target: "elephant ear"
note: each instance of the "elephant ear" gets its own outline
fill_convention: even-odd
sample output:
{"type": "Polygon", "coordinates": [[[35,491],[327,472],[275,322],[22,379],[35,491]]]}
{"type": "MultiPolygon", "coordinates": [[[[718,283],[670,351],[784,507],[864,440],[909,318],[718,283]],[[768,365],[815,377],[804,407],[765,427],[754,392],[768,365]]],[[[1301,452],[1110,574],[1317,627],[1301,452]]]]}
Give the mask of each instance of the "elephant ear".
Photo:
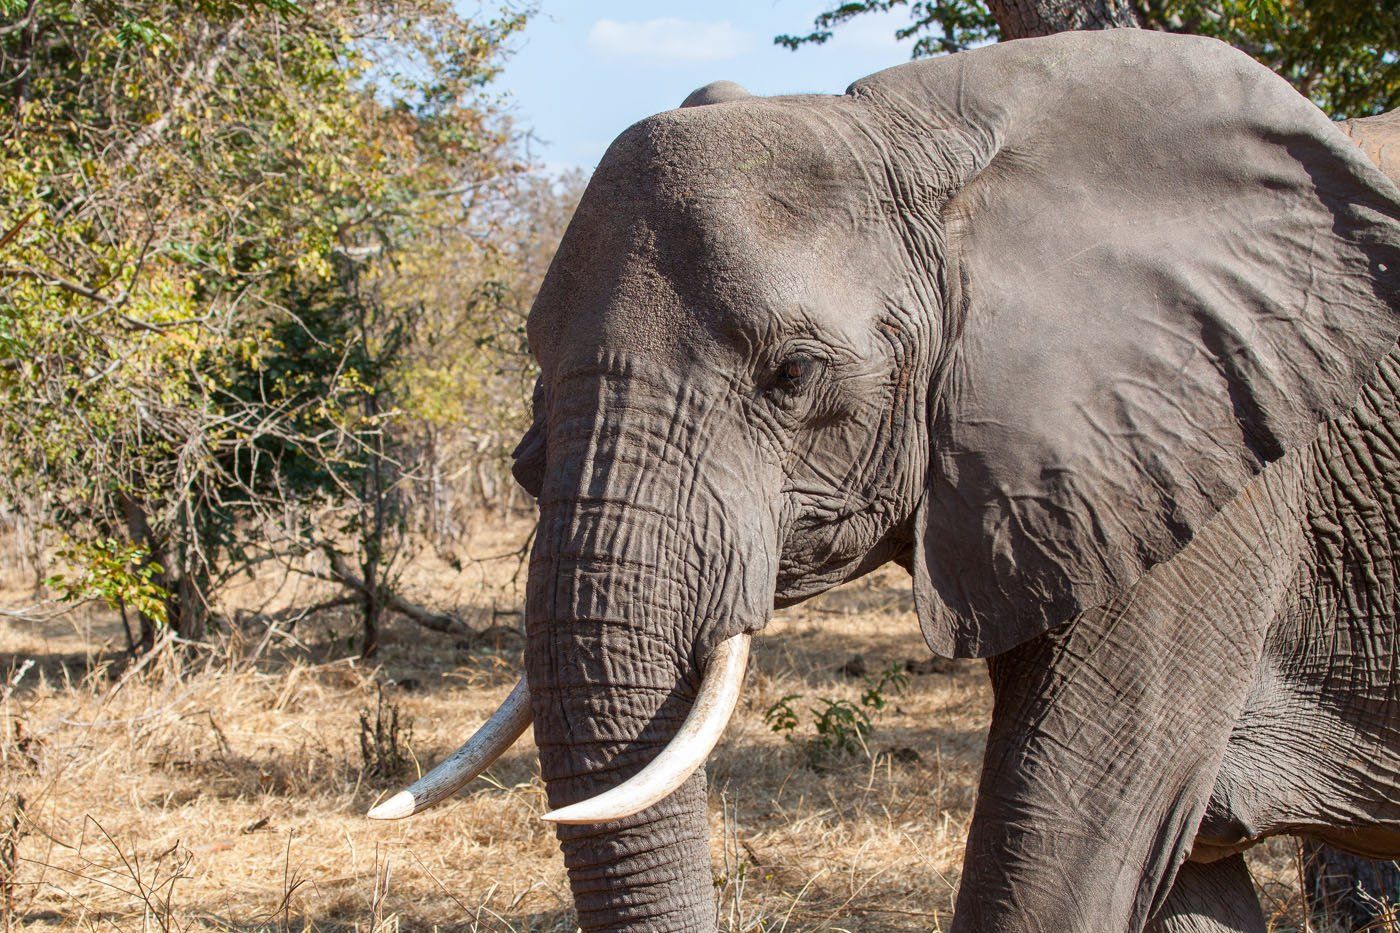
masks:
{"type": "Polygon", "coordinates": [[[917,608],[927,642],[941,654],[980,657],[996,654],[1115,597],[1157,563],[1170,559],[1265,466],[1317,437],[1319,423],[1347,411],[1400,330],[1400,193],[1320,111],[1265,68],[1214,40],[1123,30],[1019,41],[880,73],[850,92],[924,121],[916,132],[902,119],[899,132],[930,146],[926,163],[951,176],[941,211],[949,355],[934,385],[929,483],[917,512],[913,564],[917,608]]]}

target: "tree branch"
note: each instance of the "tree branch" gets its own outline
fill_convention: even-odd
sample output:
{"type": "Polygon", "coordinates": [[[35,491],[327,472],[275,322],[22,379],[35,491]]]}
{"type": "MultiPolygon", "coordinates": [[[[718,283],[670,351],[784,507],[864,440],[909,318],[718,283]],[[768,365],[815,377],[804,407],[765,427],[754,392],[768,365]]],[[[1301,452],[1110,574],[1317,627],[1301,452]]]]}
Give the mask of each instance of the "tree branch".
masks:
{"type": "MultiPolygon", "coordinates": [[[[384,595],[384,606],[432,630],[444,633],[468,633],[469,629],[453,615],[434,612],[407,600],[398,594],[391,591],[384,595]]],[[[329,560],[332,580],[363,594],[369,591],[365,582],[346,565],[344,557],[328,545],[322,547],[329,560]]]]}
{"type": "Polygon", "coordinates": [[[181,75],[180,85],[169,107],[160,117],[137,132],[126,144],[119,155],[118,164],[126,164],[165,133],[176,115],[199,96],[198,92],[210,86],[234,42],[242,35],[246,27],[246,20],[237,20],[225,32],[199,70],[197,79],[192,81],[197,65],[195,61],[189,62],[181,75]]]}

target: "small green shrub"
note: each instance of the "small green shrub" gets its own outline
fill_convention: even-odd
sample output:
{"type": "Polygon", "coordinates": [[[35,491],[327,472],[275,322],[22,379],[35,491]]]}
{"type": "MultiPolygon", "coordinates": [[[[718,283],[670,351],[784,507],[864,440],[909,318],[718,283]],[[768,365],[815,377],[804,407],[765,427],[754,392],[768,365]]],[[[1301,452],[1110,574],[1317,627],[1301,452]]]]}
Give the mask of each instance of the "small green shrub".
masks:
{"type": "Polygon", "coordinates": [[[864,678],[865,688],[857,704],[849,700],[820,697],[806,711],[812,716],[813,735],[800,740],[796,737],[803,721],[797,705],[804,694],[787,694],[770,705],[764,714],[764,723],[775,733],[783,736],[786,741],[801,744],[811,765],[819,768],[835,757],[868,750],[866,739],[872,731],[879,716],[888,707],[889,695],[901,692],[908,684],[908,674],[897,664],[892,663],[877,676],[864,678]]]}

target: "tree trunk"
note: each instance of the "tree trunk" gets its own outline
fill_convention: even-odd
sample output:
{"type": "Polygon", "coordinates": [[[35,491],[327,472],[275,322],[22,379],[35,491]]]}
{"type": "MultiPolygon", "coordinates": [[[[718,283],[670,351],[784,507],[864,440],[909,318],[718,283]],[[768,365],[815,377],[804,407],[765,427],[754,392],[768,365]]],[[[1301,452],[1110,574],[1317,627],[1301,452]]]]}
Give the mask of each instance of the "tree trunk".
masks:
{"type": "MultiPolygon", "coordinates": [[[[361,504],[361,569],[363,576],[363,632],[361,656],[365,658],[375,657],[378,648],[380,623],[385,601],[383,573],[387,510],[385,472],[385,428],[380,419],[381,411],[377,390],[368,393],[364,402],[365,419],[375,427],[368,446],[369,461],[361,504]]],[[[362,338],[368,343],[364,330],[364,309],[361,313],[362,338]]]]}
{"type": "MultiPolygon", "coordinates": [[[[159,552],[159,544],[155,539],[149,524],[144,506],[131,495],[123,494],[121,498],[121,504],[128,537],[133,543],[146,546],[147,561],[156,560],[159,552]]],[[[134,652],[143,654],[151,649],[155,643],[158,620],[151,618],[147,613],[139,612],[138,617],[140,632],[134,643],[134,652]]],[[[159,581],[163,587],[165,583],[163,578],[159,581]]]]}
{"type": "Polygon", "coordinates": [[[1005,40],[1048,35],[1064,31],[1127,27],[1132,28],[1140,25],[1129,0],[988,0],[987,6],[997,21],[1005,40]]]}
{"type": "Polygon", "coordinates": [[[1377,928],[1376,923],[1383,920],[1395,923],[1400,918],[1386,911],[1386,906],[1400,904],[1400,870],[1395,862],[1374,861],[1349,854],[1314,840],[1304,840],[1302,848],[1304,867],[1304,895],[1313,919],[1324,929],[1391,929],[1390,925],[1377,928]]]}
{"type": "Polygon", "coordinates": [[[168,622],[180,638],[190,641],[201,641],[206,633],[207,615],[205,601],[206,588],[193,570],[187,567],[182,569],[172,588],[172,599],[168,613],[168,622]]]}

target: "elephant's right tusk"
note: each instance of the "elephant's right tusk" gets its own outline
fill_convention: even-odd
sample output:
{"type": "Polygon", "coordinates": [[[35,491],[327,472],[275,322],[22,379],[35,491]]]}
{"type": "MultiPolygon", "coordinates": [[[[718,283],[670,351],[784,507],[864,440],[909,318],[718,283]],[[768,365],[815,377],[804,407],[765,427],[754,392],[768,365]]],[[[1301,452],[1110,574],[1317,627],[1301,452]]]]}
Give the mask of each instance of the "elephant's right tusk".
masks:
{"type": "Polygon", "coordinates": [[[530,693],[526,680],[523,676],[499,708],[477,732],[454,753],[410,786],[371,809],[367,814],[370,819],[383,820],[405,818],[440,803],[487,769],[521,736],[532,720],[530,693]]]}
{"type": "Polygon", "coordinates": [[[636,774],[621,784],[597,796],[544,814],[543,819],[556,823],[587,824],[617,819],[635,814],[663,799],[683,784],[695,770],[702,766],[719,739],[734,711],[741,692],[751,641],[749,633],[727,638],[717,646],[706,670],[694,705],[676,734],[658,756],[636,774]]]}

